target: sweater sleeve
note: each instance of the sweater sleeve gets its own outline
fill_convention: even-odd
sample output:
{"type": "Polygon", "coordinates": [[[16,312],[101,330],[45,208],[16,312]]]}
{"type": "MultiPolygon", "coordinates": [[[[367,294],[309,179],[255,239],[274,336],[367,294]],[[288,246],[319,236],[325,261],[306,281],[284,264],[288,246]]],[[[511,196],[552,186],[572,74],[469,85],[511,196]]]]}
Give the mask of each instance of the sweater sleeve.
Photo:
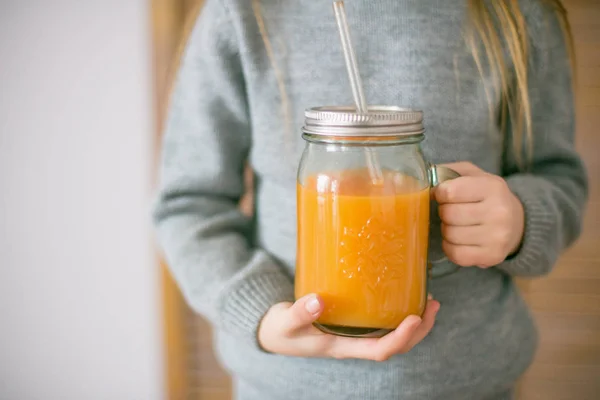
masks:
{"type": "Polygon", "coordinates": [[[293,284],[291,279],[265,250],[252,247],[249,238],[251,223],[239,210],[238,203],[244,191],[243,170],[251,143],[251,131],[242,68],[232,23],[227,11],[218,0],[208,0],[189,38],[177,76],[166,125],[162,150],[159,193],[153,214],[159,243],[174,277],[188,302],[194,310],[209,319],[214,326],[255,344],[257,325],[270,306],[283,301],[293,301],[293,284]]]}
{"type": "Polygon", "coordinates": [[[514,276],[540,276],[550,272],[562,251],[577,239],[582,229],[583,210],[588,196],[588,185],[585,167],[575,149],[574,141],[575,125],[574,105],[570,64],[565,40],[557,18],[553,11],[545,10],[532,21],[529,84],[532,118],[533,142],[533,157],[526,174],[518,171],[514,155],[509,153],[512,148],[512,138],[506,143],[508,152],[505,156],[505,178],[510,188],[522,202],[525,212],[525,232],[521,248],[517,253],[497,267],[514,276]]]}

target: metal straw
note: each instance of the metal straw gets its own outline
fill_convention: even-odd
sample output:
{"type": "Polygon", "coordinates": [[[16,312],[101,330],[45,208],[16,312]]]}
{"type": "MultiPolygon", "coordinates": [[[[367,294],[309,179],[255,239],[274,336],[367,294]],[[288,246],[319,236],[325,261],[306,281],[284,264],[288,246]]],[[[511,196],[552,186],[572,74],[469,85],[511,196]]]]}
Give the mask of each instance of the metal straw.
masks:
{"type": "MultiPolygon", "coordinates": [[[[368,107],[364,93],[361,77],[359,71],[355,53],[352,44],[344,6],[344,1],[334,1],[333,6],[336,19],[341,40],[343,52],[356,108],[359,114],[368,114],[368,107]]],[[[371,149],[367,148],[366,153],[367,163],[370,175],[373,182],[379,184],[383,182],[383,175],[376,155],[371,149]]]]}

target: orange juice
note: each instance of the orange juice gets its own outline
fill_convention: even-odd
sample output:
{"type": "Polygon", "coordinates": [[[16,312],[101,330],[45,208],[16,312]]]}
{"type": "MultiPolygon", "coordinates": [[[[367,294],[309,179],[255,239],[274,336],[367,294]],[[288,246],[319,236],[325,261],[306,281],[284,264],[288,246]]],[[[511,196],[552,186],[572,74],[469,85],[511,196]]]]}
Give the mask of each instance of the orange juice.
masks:
{"type": "Polygon", "coordinates": [[[373,183],[366,169],[329,173],[320,173],[309,177],[297,186],[298,216],[298,246],[295,285],[296,299],[313,292],[323,297],[325,309],[317,322],[323,326],[377,329],[394,329],[410,314],[422,315],[426,302],[427,260],[429,225],[429,188],[426,183],[398,172],[384,171],[384,183],[373,183]]]}

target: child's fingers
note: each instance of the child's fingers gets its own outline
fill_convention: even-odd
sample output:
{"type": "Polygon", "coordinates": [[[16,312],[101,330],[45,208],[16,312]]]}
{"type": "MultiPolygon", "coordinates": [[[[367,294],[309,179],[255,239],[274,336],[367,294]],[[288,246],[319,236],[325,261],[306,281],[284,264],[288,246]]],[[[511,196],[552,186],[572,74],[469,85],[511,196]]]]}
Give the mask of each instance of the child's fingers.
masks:
{"type": "Polygon", "coordinates": [[[483,201],[486,196],[486,181],[489,179],[485,176],[463,176],[458,178],[445,182],[436,187],[434,193],[435,200],[440,204],[457,203],[475,203],[483,201]]]}
{"type": "Polygon", "coordinates": [[[336,337],[331,344],[328,355],[338,359],[351,358],[365,359],[377,361],[385,361],[395,354],[399,353],[403,348],[407,346],[421,322],[421,318],[413,315],[406,318],[397,329],[383,337],[378,339],[364,339],[340,337],[336,337]]]}
{"type": "Polygon", "coordinates": [[[481,224],[485,219],[489,211],[489,207],[487,207],[483,201],[479,203],[465,203],[445,204],[439,205],[438,210],[441,221],[448,225],[459,226],[472,226],[481,224]]]}
{"type": "Polygon", "coordinates": [[[429,300],[423,317],[423,321],[417,329],[413,337],[410,341],[405,351],[406,352],[410,351],[413,347],[422,341],[429,333],[432,329],[434,325],[436,316],[440,308],[440,302],[433,300],[429,300]]]}
{"type": "Polygon", "coordinates": [[[483,225],[469,226],[450,226],[443,223],[441,229],[443,239],[453,245],[460,246],[483,246],[489,239],[489,228],[483,225]]]}
{"type": "Polygon", "coordinates": [[[490,248],[489,246],[481,245],[456,245],[444,240],[442,243],[442,247],[444,252],[450,261],[462,267],[471,267],[475,266],[483,268],[488,268],[500,264],[506,257],[501,248],[490,248]]]}
{"type": "Polygon", "coordinates": [[[481,246],[460,245],[456,245],[444,240],[442,246],[444,253],[450,261],[462,267],[467,267],[478,266],[486,256],[485,252],[489,250],[481,246]]]}
{"type": "Polygon", "coordinates": [[[386,360],[393,355],[406,352],[405,350],[412,339],[423,323],[422,318],[414,315],[410,315],[403,321],[397,329],[378,340],[376,353],[378,361],[386,360]]]}
{"type": "Polygon", "coordinates": [[[487,173],[472,163],[463,161],[464,162],[457,162],[438,165],[452,169],[458,173],[462,176],[473,176],[484,175],[487,173]]]}
{"type": "Polygon", "coordinates": [[[299,329],[311,325],[319,316],[323,310],[323,302],[320,297],[314,294],[310,294],[299,299],[285,312],[285,319],[282,323],[285,334],[290,334],[299,329]]]}

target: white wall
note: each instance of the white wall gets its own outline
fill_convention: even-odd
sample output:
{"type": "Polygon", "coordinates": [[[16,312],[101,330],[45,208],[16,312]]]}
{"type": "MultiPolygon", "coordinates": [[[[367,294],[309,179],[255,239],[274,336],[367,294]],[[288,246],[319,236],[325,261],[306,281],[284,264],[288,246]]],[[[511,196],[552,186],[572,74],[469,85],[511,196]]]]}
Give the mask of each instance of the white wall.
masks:
{"type": "Polygon", "coordinates": [[[158,270],[150,247],[149,212],[151,151],[153,142],[149,1],[73,0],[0,0],[0,399],[23,400],[117,399],[144,400],[162,399],[158,270]]]}

